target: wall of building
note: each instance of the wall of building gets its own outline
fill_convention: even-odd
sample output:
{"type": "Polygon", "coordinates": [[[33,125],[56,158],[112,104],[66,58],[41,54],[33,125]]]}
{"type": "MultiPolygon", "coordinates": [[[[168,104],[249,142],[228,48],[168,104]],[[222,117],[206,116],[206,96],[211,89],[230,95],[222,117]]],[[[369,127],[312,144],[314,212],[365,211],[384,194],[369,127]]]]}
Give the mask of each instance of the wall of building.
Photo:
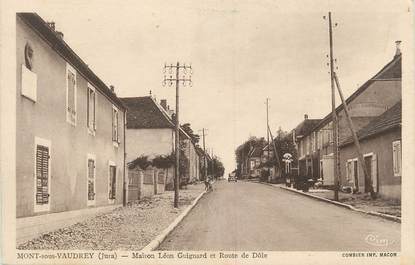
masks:
{"type": "MultiPolygon", "coordinates": [[[[360,142],[361,148],[363,154],[372,153],[376,154],[377,158],[377,166],[378,178],[379,194],[382,196],[387,198],[400,199],[401,191],[401,177],[396,177],[393,173],[392,142],[401,139],[401,131],[397,129],[360,142]]],[[[346,179],[346,162],[350,159],[357,158],[357,153],[354,145],[353,144],[340,148],[340,160],[341,176],[340,181],[341,185],[348,186],[349,184],[346,179]]],[[[358,177],[359,191],[364,191],[364,175],[363,170],[359,164],[358,177]]]]}
{"type": "MultiPolygon", "coordinates": [[[[53,50],[17,17],[16,42],[16,73],[17,77],[16,106],[17,113],[16,120],[17,137],[16,142],[16,155],[17,159],[16,172],[16,210],[17,217],[24,217],[34,215],[35,174],[34,169],[35,157],[35,136],[51,141],[50,160],[51,169],[50,212],[60,212],[87,208],[87,154],[94,154],[96,158],[96,206],[108,205],[109,161],[113,161],[117,165],[116,196],[114,204],[122,204],[123,167],[124,163],[123,159],[124,153],[123,134],[122,125],[119,131],[121,143],[118,147],[114,146],[112,140],[112,103],[102,94],[98,92],[97,107],[97,130],[95,136],[88,134],[87,123],[87,81],[78,72],[76,76],[77,86],[77,123],[75,127],[66,121],[66,61],[53,50]],[[36,103],[21,95],[21,88],[22,64],[24,64],[24,47],[29,41],[34,51],[33,72],[37,74],[37,100],[36,103]]],[[[124,120],[123,113],[119,111],[120,125],[124,120]]]]}
{"type": "Polygon", "coordinates": [[[158,155],[170,155],[174,149],[174,143],[173,130],[168,128],[157,128],[153,129],[126,129],[126,139],[127,151],[126,162],[129,162],[142,155],[145,155],[150,157],[154,157],[158,155]]]}
{"type": "MultiPolygon", "coordinates": [[[[359,130],[368,124],[372,118],[380,115],[389,108],[396,104],[402,98],[401,91],[401,80],[386,80],[382,81],[376,81],[372,84],[349,104],[350,114],[354,124],[355,130],[359,130]]],[[[339,126],[339,138],[340,142],[351,136],[344,110],[343,110],[338,114],[339,126]]]]}
{"type": "MultiPolygon", "coordinates": [[[[401,80],[378,80],[374,82],[368,87],[352,101],[348,104],[355,131],[359,130],[368,124],[373,118],[382,114],[387,109],[391,107],[401,99],[401,80]]],[[[333,154],[333,145],[332,122],[328,122],[316,131],[316,141],[311,140],[311,144],[308,143],[309,139],[307,137],[298,144],[301,145],[303,151],[301,155],[305,156],[307,151],[312,152],[309,147],[310,145],[315,144],[315,152],[319,152],[320,160],[326,155],[333,154]]],[[[339,143],[352,136],[349,128],[344,110],[341,110],[338,115],[339,137],[339,143]]],[[[320,171],[320,169],[318,168],[314,170],[320,171]]],[[[313,131],[310,135],[310,137],[313,135],[313,131]]]]}

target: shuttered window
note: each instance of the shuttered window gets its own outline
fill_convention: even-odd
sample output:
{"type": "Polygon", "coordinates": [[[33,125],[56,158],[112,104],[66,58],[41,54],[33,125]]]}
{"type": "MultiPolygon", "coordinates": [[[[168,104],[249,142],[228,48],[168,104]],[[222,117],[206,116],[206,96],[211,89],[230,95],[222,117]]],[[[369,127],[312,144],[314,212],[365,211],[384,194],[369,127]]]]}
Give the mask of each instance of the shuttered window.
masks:
{"type": "Polygon", "coordinates": [[[48,191],[49,183],[49,149],[47,146],[37,145],[36,148],[36,204],[40,205],[49,204],[49,189],[48,191]]]}
{"type": "Polygon", "coordinates": [[[119,141],[119,124],[118,109],[114,106],[113,105],[112,120],[112,139],[113,141],[118,143],[119,141]]]}
{"type": "Polygon", "coordinates": [[[88,203],[93,203],[95,200],[95,160],[90,158],[88,160],[88,173],[87,171],[88,177],[88,185],[87,189],[88,195],[87,194],[88,199],[88,203]]]}
{"type": "Polygon", "coordinates": [[[378,190],[378,181],[377,164],[377,156],[378,155],[374,154],[372,156],[371,168],[372,180],[372,185],[375,192],[379,191],[378,190]]]}
{"type": "Polygon", "coordinates": [[[395,141],[392,143],[393,155],[393,168],[394,176],[401,176],[402,172],[401,173],[402,167],[402,160],[401,145],[401,141],[399,140],[400,141],[395,141]]]}
{"type": "Polygon", "coordinates": [[[67,122],[71,123],[72,125],[76,125],[76,88],[77,90],[76,81],[76,73],[74,69],[69,65],[67,65],[67,74],[66,78],[67,96],[66,106],[67,122]]]}
{"type": "Polygon", "coordinates": [[[116,166],[110,165],[109,168],[110,172],[109,181],[109,199],[114,200],[116,197],[116,166]]]}
{"type": "Polygon", "coordinates": [[[97,95],[95,89],[89,86],[88,84],[87,103],[87,123],[88,127],[91,132],[95,132],[96,128],[96,101],[97,95]]]}

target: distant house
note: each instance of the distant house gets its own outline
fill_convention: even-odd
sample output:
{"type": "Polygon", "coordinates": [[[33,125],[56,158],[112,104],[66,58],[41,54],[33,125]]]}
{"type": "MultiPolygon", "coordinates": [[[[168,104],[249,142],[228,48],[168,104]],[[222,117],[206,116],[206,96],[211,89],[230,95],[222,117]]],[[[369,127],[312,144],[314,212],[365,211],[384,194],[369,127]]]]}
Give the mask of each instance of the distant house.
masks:
{"type": "Polygon", "coordinates": [[[307,114],[305,114],[304,119],[292,132],[293,141],[295,145],[297,152],[298,177],[302,179],[308,179],[312,178],[316,179],[319,174],[316,163],[318,163],[318,158],[313,147],[313,138],[311,137],[311,133],[313,129],[322,119],[309,119],[307,114]]]}
{"type": "MultiPolygon", "coordinates": [[[[401,102],[398,102],[382,114],[374,119],[367,125],[361,129],[357,133],[363,155],[365,164],[369,174],[372,178],[372,183],[374,191],[386,198],[396,199],[401,200],[402,163],[401,142],[401,102]]],[[[358,162],[357,153],[352,138],[348,138],[340,145],[340,159],[341,175],[340,184],[343,186],[348,186],[353,188],[355,192],[359,191],[368,192],[370,184],[364,179],[363,169],[358,162]]]]}
{"type": "MultiPolygon", "coordinates": [[[[396,53],[391,61],[384,66],[379,72],[361,86],[350,96],[346,100],[354,127],[357,131],[363,128],[372,120],[381,114],[401,100],[401,66],[402,56],[399,47],[399,41],[397,45],[396,53]]],[[[330,111],[315,127],[302,136],[306,139],[303,144],[299,149],[299,159],[308,153],[313,155],[313,162],[306,164],[306,173],[311,172],[312,177],[322,179],[325,185],[330,185],[334,184],[333,179],[334,174],[333,155],[333,137],[332,114],[330,111]]],[[[351,133],[348,127],[343,105],[341,103],[336,109],[338,121],[338,136],[340,144],[351,137],[351,133]]],[[[304,163],[299,165],[302,172],[304,171],[304,163]]]]}
{"type": "Polygon", "coordinates": [[[16,196],[17,240],[23,240],[35,235],[75,221],[91,214],[123,204],[123,194],[125,163],[124,121],[126,108],[117,97],[113,88],[109,88],[68,45],[63,39],[63,34],[55,30],[54,23],[48,23],[35,13],[18,13],[16,17],[16,68],[17,83],[16,106],[16,155],[18,163],[16,169],[16,196]]]}
{"type": "MultiPolygon", "coordinates": [[[[126,143],[128,147],[126,157],[127,164],[142,156],[146,156],[150,160],[161,156],[164,157],[172,156],[175,149],[175,128],[172,116],[172,112],[167,106],[167,101],[161,100],[159,104],[152,96],[146,96],[142,97],[127,97],[121,99],[128,108],[126,128],[126,143]]],[[[129,193],[128,197],[132,200],[140,198],[143,194],[141,194],[140,185],[147,181],[149,185],[156,183],[160,184],[164,181],[163,187],[170,190],[173,189],[174,173],[174,164],[167,168],[148,167],[153,173],[153,181],[148,177],[141,178],[139,174],[129,172],[129,193]]],[[[181,147],[188,160],[187,171],[182,173],[181,179],[190,181],[199,178],[198,157],[194,145],[190,140],[190,136],[181,129],[180,134],[181,147]]],[[[154,193],[163,192],[164,189],[155,188],[154,193]]]]}
{"type": "Polygon", "coordinates": [[[275,155],[274,147],[272,143],[268,144],[263,147],[261,151],[261,162],[262,170],[266,170],[267,171],[269,170],[268,182],[273,182],[277,180],[278,178],[282,177],[281,171],[278,165],[277,159],[275,155]]]}
{"type": "Polygon", "coordinates": [[[253,177],[252,178],[261,176],[261,170],[260,168],[261,162],[262,148],[260,147],[252,147],[250,152],[248,154],[248,167],[249,177],[253,177]]]}

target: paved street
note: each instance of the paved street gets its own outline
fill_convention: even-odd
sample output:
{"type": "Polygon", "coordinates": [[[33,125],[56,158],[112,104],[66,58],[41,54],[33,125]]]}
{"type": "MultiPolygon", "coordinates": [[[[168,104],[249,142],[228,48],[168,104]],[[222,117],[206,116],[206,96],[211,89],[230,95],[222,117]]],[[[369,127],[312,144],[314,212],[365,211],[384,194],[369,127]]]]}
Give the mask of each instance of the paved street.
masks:
{"type": "Polygon", "coordinates": [[[215,184],[215,190],[205,195],[182,222],[166,239],[159,248],[159,250],[253,250],[295,251],[400,251],[400,224],[376,217],[354,212],[349,210],[274,187],[255,183],[221,181],[215,184]]]}

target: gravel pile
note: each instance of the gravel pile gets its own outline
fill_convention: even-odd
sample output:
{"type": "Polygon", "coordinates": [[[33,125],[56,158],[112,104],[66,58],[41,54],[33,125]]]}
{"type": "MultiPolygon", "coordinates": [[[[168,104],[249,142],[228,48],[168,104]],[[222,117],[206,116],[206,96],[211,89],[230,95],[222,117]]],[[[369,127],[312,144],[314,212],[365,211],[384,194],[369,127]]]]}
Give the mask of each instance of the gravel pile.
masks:
{"type": "Polygon", "coordinates": [[[174,192],[170,191],[133,203],[125,207],[119,207],[108,213],[98,215],[87,220],[46,234],[18,246],[18,249],[22,249],[32,250],[37,249],[62,250],[139,250],[145,246],[173,221],[203,190],[203,185],[189,185],[187,189],[180,191],[179,209],[173,208],[173,198],[174,192]]]}

